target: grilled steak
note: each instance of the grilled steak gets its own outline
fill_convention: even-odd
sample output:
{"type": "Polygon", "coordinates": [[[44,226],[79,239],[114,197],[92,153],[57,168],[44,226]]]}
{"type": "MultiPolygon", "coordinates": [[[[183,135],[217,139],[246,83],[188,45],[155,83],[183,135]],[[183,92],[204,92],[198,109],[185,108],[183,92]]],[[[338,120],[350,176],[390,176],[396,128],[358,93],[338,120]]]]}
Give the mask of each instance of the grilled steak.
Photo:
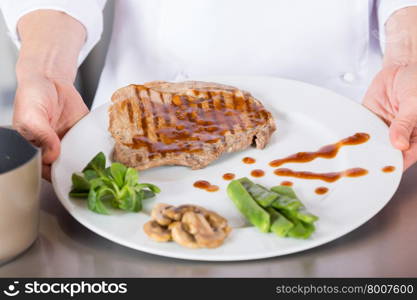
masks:
{"type": "Polygon", "coordinates": [[[205,167],[224,153],[242,150],[253,144],[260,149],[265,147],[276,128],[272,115],[264,108],[262,104],[249,93],[230,86],[213,83],[193,81],[174,83],[156,81],[139,85],[130,85],[117,90],[112,97],[112,104],[109,110],[110,122],[109,130],[116,142],[113,154],[113,159],[126,165],[141,170],[163,165],[181,165],[197,169],[205,167]]]}

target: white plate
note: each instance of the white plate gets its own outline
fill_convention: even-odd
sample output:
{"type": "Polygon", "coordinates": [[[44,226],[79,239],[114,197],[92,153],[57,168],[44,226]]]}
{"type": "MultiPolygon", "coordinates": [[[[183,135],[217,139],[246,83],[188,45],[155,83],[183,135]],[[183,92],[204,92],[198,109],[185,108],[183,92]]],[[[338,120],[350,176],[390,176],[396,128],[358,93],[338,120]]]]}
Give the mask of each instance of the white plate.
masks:
{"type": "Polygon", "coordinates": [[[344,235],[372,218],[391,198],[398,186],[401,177],[403,164],[401,152],[393,149],[389,141],[387,126],[363,107],[341,96],[324,89],[299,82],[267,77],[218,77],[204,79],[232,85],[249,91],[262,102],[275,116],[278,128],[267,148],[263,150],[251,149],[225,156],[204,169],[193,171],[184,167],[161,167],[140,172],[140,181],[154,183],[163,190],[154,200],[146,200],[144,211],[139,213],[113,212],[112,216],[104,216],[88,211],[86,201],[70,199],[68,193],[71,187],[71,174],[82,169],[95,154],[102,150],[109,158],[114,142],[107,130],[108,126],[108,103],[94,110],[74,126],[62,140],[62,152],[52,169],[52,181],[59,199],[71,215],[89,229],[102,236],[122,245],[154,254],[177,258],[197,260],[224,261],[257,259],[293,253],[321,245],[344,235]],[[307,240],[284,238],[262,233],[247,224],[226,194],[227,182],[222,179],[222,174],[226,172],[236,173],[237,177],[248,176],[251,170],[257,168],[266,170],[266,175],[256,181],[267,186],[277,185],[284,180],[291,180],[298,195],[310,211],[319,216],[316,232],[307,240]],[[176,205],[188,203],[200,205],[217,212],[226,217],[235,229],[222,246],[216,249],[186,249],[174,243],[158,243],[151,240],[143,233],[142,226],[149,218],[149,212],[157,201],[176,205]],[[370,171],[367,176],[356,178],[343,178],[335,183],[330,184],[317,180],[305,180],[280,177],[273,174],[273,169],[267,165],[269,161],[300,151],[313,151],[324,145],[335,142],[358,132],[367,132],[372,137],[367,143],[343,148],[335,159],[320,159],[304,164],[288,164],[287,167],[299,170],[327,172],[338,171],[353,167],[363,167],[370,171]],[[193,183],[201,178],[220,186],[220,192],[210,193],[193,187],[193,183]],[[315,195],[314,188],[324,185],[331,190],[324,196],[315,195]],[[245,165],[241,161],[244,156],[254,157],[258,161],[253,165],[245,165]],[[394,173],[383,173],[380,169],[387,165],[396,166],[394,173]]]}

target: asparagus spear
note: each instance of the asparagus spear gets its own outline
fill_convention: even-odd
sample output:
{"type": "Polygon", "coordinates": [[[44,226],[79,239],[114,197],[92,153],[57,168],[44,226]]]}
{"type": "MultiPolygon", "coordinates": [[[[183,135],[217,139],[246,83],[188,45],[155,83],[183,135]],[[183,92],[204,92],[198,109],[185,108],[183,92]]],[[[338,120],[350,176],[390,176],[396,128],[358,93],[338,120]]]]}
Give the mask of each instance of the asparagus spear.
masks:
{"type": "Polygon", "coordinates": [[[295,212],[299,209],[303,207],[303,205],[298,199],[294,199],[287,196],[281,196],[273,202],[271,206],[279,210],[285,210],[291,212],[295,212]]]}
{"type": "Polygon", "coordinates": [[[276,186],[271,188],[271,190],[281,195],[272,205],[274,207],[288,212],[294,215],[299,219],[307,223],[312,223],[319,219],[318,217],[308,212],[305,207],[296,195],[294,191],[291,187],[285,186],[276,186]]]}
{"type": "Polygon", "coordinates": [[[245,177],[239,179],[238,180],[255,200],[263,207],[269,207],[279,196],[277,193],[273,192],[262,186],[254,183],[252,181],[245,177]]]}
{"type": "Polygon", "coordinates": [[[304,222],[310,224],[312,224],[319,219],[318,218],[316,215],[309,213],[304,207],[299,210],[298,210],[296,215],[298,219],[304,222]]]}
{"type": "Polygon", "coordinates": [[[271,217],[271,224],[270,231],[281,237],[286,237],[288,233],[294,226],[294,224],[290,221],[283,215],[273,208],[269,207],[267,210],[271,217]]]}
{"type": "Polygon", "coordinates": [[[257,203],[251,196],[239,180],[234,180],[229,183],[227,189],[227,193],[241,213],[249,220],[249,222],[258,228],[263,232],[268,232],[270,228],[270,215],[261,207],[257,203]]]}
{"type": "Polygon", "coordinates": [[[292,187],[280,185],[270,188],[272,189],[270,190],[279,194],[279,195],[286,196],[293,199],[298,199],[292,187]]]}
{"type": "Polygon", "coordinates": [[[299,221],[295,223],[293,228],[289,231],[287,236],[289,237],[306,239],[311,236],[311,234],[315,231],[315,227],[314,224],[307,223],[301,222],[303,221],[299,221]]]}

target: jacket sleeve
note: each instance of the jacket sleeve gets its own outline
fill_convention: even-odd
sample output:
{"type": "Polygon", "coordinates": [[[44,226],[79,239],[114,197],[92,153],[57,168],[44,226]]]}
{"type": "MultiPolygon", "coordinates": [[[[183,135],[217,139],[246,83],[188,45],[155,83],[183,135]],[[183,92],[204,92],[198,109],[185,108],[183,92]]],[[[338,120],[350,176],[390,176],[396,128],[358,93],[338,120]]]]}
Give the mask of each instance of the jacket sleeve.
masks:
{"type": "Polygon", "coordinates": [[[78,61],[79,65],[83,61],[95,45],[100,39],[103,28],[103,21],[102,10],[107,0],[0,0],[0,8],[4,16],[5,22],[8,29],[8,34],[19,49],[20,45],[20,39],[17,30],[17,24],[20,18],[24,15],[35,10],[42,9],[50,9],[64,12],[76,19],[86,28],[86,39],[83,47],[81,50],[78,61]]]}
{"type": "Polygon", "coordinates": [[[385,24],[391,15],[400,9],[407,7],[413,6],[417,6],[417,0],[377,0],[376,5],[378,20],[379,33],[378,35],[381,47],[384,52],[386,39],[385,36],[385,24]]]}

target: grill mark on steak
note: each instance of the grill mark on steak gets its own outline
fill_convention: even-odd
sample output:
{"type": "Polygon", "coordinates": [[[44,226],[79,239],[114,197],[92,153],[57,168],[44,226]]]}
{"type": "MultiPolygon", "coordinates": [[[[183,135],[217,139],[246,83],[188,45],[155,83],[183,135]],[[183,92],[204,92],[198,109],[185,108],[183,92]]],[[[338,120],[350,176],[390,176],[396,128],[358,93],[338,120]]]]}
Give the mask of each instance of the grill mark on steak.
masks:
{"type": "Polygon", "coordinates": [[[170,126],[172,122],[171,121],[172,115],[171,117],[170,107],[173,105],[169,105],[171,101],[171,98],[169,94],[165,93],[163,93],[162,96],[162,100],[164,111],[164,118],[167,126],[170,126]]]}
{"type": "Polygon", "coordinates": [[[126,105],[129,118],[129,121],[132,125],[134,122],[133,114],[132,105],[130,101],[127,101],[126,105]]]}
{"type": "Polygon", "coordinates": [[[236,128],[235,124],[239,126],[239,121],[236,114],[231,113],[230,109],[228,107],[227,101],[224,96],[223,93],[224,92],[219,91],[218,94],[218,96],[222,105],[223,112],[226,122],[228,129],[229,127],[230,133],[231,135],[235,134],[237,128],[236,128]]]}
{"type": "Polygon", "coordinates": [[[183,125],[182,126],[179,122],[181,121],[177,118],[176,111],[177,107],[174,103],[174,98],[172,94],[166,93],[164,93],[163,102],[164,107],[167,114],[166,119],[168,120],[167,123],[168,127],[164,128],[164,135],[167,140],[166,144],[171,144],[176,141],[173,140],[173,136],[169,134],[171,129],[172,131],[175,127],[176,130],[181,130],[183,125]]]}
{"type": "MultiPolygon", "coordinates": [[[[197,106],[199,111],[198,112],[198,118],[197,123],[201,126],[209,126],[213,124],[208,124],[209,122],[212,123],[212,115],[209,111],[209,102],[208,104],[209,99],[204,98],[205,95],[201,96],[200,92],[199,91],[195,94],[198,100],[198,104],[197,106]]],[[[200,132],[197,134],[204,134],[204,133],[203,129],[201,133],[200,132]]]]}
{"type": "Polygon", "coordinates": [[[175,125],[175,114],[173,111],[172,99],[172,95],[168,93],[163,93],[163,102],[165,110],[167,114],[165,117],[168,126],[175,125]]]}
{"type": "Polygon", "coordinates": [[[267,119],[272,117],[269,112],[268,113],[265,109],[261,109],[260,111],[260,115],[261,114],[263,118],[267,119]]]}
{"type": "Polygon", "coordinates": [[[140,116],[143,133],[142,135],[135,135],[133,138],[132,148],[136,148],[145,147],[149,154],[147,159],[151,159],[155,157],[155,153],[152,146],[152,141],[155,141],[155,130],[152,116],[149,115],[150,111],[150,105],[148,105],[148,98],[144,93],[148,94],[148,89],[143,87],[138,87],[134,90],[136,90],[136,94],[138,98],[138,102],[140,109],[142,113],[140,116]]]}
{"type": "Polygon", "coordinates": [[[181,109],[185,111],[186,113],[187,118],[188,122],[192,123],[196,123],[197,119],[196,105],[195,104],[187,95],[182,95],[181,98],[182,104],[181,109]]]}
{"type": "Polygon", "coordinates": [[[202,125],[206,124],[207,125],[208,120],[213,120],[213,112],[210,107],[210,104],[208,99],[208,95],[204,92],[199,92],[199,95],[201,100],[200,104],[202,109],[201,116],[200,124],[202,125]]]}
{"type": "MultiPolygon", "coordinates": [[[[177,108],[180,107],[181,109],[182,104],[182,100],[181,96],[177,95],[175,95],[172,97],[173,109],[176,119],[181,120],[185,120],[186,118],[186,112],[185,112],[177,108]]],[[[174,123],[175,125],[175,122],[174,123]]]]}
{"type": "MultiPolygon", "coordinates": [[[[211,91],[207,91],[207,101],[209,105],[209,111],[211,112],[212,120],[210,120],[211,124],[207,125],[209,126],[211,125],[216,126],[216,124],[219,124],[218,126],[222,126],[219,123],[218,117],[217,115],[218,111],[215,106],[211,91]]],[[[219,140],[215,139],[207,139],[206,143],[215,143],[219,140]]],[[[225,139],[223,135],[221,135],[220,138],[221,141],[225,141],[223,140],[225,139]]]]}
{"type": "Polygon", "coordinates": [[[255,101],[252,99],[254,98],[246,97],[249,104],[249,107],[251,107],[251,113],[249,117],[252,122],[252,126],[254,127],[258,125],[259,124],[259,120],[262,118],[260,112],[262,109],[258,109],[259,107],[255,101]]]}
{"type": "Polygon", "coordinates": [[[220,95],[220,93],[216,91],[211,93],[213,101],[213,104],[216,110],[217,114],[217,119],[218,121],[216,125],[219,129],[222,135],[225,135],[229,133],[233,133],[234,131],[231,125],[231,117],[227,116],[226,113],[226,108],[224,102],[224,101],[220,95]]]}
{"type": "Polygon", "coordinates": [[[236,97],[236,93],[237,92],[233,91],[232,96],[232,100],[237,111],[241,112],[238,114],[241,118],[242,122],[241,126],[243,127],[241,128],[249,128],[252,126],[252,122],[248,117],[250,113],[250,109],[247,105],[245,101],[242,97],[236,97]],[[247,114],[243,113],[247,111],[247,114]]]}
{"type": "MultiPolygon", "coordinates": [[[[165,104],[164,100],[165,94],[160,94],[156,92],[153,92],[157,95],[154,97],[158,97],[158,101],[157,105],[155,105],[157,108],[156,112],[158,115],[159,120],[158,127],[159,129],[169,128],[170,124],[170,121],[168,108],[169,106],[165,104]]],[[[165,135],[161,134],[160,130],[158,130],[160,140],[164,143],[168,143],[169,141],[166,137],[165,135]]],[[[166,155],[162,153],[163,158],[166,155]]]]}
{"type": "MultiPolygon", "coordinates": [[[[193,106],[193,103],[189,100],[187,95],[182,95],[184,96],[180,96],[182,102],[181,109],[185,110],[185,114],[186,118],[182,124],[180,132],[182,132],[182,137],[186,139],[193,140],[197,140],[199,139],[193,136],[192,135],[192,131],[191,127],[193,127],[193,123],[196,121],[194,117],[192,106],[193,106]]],[[[191,146],[192,146],[188,141],[184,141],[186,142],[183,142],[183,148],[187,150],[188,151],[192,151],[191,146]]]]}
{"type": "Polygon", "coordinates": [[[197,89],[195,92],[194,90],[194,94],[197,100],[198,116],[198,121],[206,119],[205,118],[205,110],[203,104],[203,103],[205,100],[205,99],[201,97],[200,93],[197,89]]]}
{"type": "Polygon", "coordinates": [[[140,96],[140,90],[139,88],[135,88],[135,90],[137,98],[138,105],[140,109],[140,113],[138,116],[138,120],[142,121],[141,122],[141,127],[143,132],[142,134],[143,136],[147,136],[147,124],[145,116],[144,118],[145,111],[142,100],[140,96]]]}
{"type": "Polygon", "coordinates": [[[232,132],[239,132],[239,131],[244,129],[243,122],[241,119],[240,114],[234,114],[233,111],[236,110],[233,97],[231,93],[225,92],[220,92],[226,108],[227,110],[226,115],[231,118],[231,122],[230,122],[232,126],[234,131],[232,132]]]}
{"type": "MultiPolygon", "coordinates": [[[[161,116],[160,110],[161,106],[161,104],[158,100],[159,95],[158,97],[157,95],[153,96],[154,94],[149,90],[151,89],[146,89],[147,95],[148,98],[150,103],[151,109],[151,114],[153,117],[153,123],[155,127],[155,132],[156,142],[160,142],[165,143],[164,140],[163,135],[160,134],[160,128],[163,128],[163,118],[159,117],[161,116]]],[[[164,157],[165,153],[163,152],[159,152],[161,153],[155,153],[149,156],[152,160],[153,159],[157,157],[157,156],[164,157]]]]}
{"type": "Polygon", "coordinates": [[[148,132],[147,136],[149,140],[148,139],[148,143],[158,142],[156,131],[156,127],[154,123],[154,113],[152,109],[152,106],[149,95],[149,89],[145,88],[147,89],[142,89],[142,91],[140,92],[145,111],[145,115],[147,123],[148,128],[148,132]]]}

